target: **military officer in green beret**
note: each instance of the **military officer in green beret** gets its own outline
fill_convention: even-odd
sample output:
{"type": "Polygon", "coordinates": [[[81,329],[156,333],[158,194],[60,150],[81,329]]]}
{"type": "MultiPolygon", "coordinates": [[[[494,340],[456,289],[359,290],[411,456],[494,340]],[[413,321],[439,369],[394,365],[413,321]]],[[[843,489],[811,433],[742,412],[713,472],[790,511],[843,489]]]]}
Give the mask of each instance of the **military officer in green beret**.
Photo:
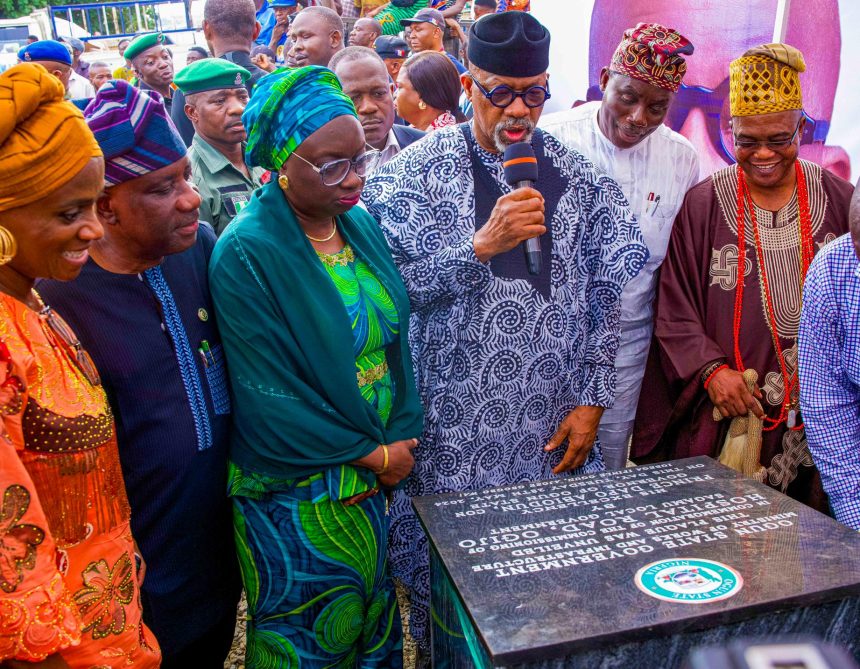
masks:
{"type": "Polygon", "coordinates": [[[166,37],[161,33],[148,33],[135,38],[126,49],[124,56],[131,64],[133,70],[139,81],[138,86],[144,90],[154,90],[163,96],[165,106],[169,115],[171,109],[174,73],[174,68],[172,56],[166,45],[166,37]]]}
{"type": "Polygon", "coordinates": [[[185,112],[194,127],[195,133],[188,155],[192,166],[192,178],[201,194],[200,219],[210,222],[219,235],[249,200],[254,190],[260,186],[267,173],[263,168],[248,168],[244,160],[244,145],[247,135],[241,117],[249,98],[245,85],[251,75],[248,70],[232,62],[221,59],[206,59],[191,64],[180,71],[174,81],[185,97],[185,112]]]}

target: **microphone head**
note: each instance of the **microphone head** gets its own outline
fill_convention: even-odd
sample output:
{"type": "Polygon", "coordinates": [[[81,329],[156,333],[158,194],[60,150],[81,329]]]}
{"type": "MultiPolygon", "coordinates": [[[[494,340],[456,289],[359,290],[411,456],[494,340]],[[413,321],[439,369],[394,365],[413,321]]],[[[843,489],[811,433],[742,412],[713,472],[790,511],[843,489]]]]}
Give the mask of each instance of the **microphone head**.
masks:
{"type": "Polygon", "coordinates": [[[524,142],[519,142],[508,146],[505,150],[503,162],[505,179],[508,184],[513,186],[520,182],[525,181],[537,182],[538,176],[538,166],[534,151],[530,143],[524,142]]]}

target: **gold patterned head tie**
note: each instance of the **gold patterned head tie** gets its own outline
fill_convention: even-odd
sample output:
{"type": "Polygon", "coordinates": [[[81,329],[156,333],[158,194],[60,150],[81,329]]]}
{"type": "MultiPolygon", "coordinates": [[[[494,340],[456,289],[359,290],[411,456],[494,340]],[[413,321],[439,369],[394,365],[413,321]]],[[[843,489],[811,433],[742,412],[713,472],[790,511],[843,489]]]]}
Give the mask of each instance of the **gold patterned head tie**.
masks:
{"type": "Polygon", "coordinates": [[[793,110],[802,110],[803,106],[799,74],[806,69],[802,53],[797,49],[787,44],[775,43],[754,47],[730,63],[730,110],[732,116],[751,116],[793,110]]]}

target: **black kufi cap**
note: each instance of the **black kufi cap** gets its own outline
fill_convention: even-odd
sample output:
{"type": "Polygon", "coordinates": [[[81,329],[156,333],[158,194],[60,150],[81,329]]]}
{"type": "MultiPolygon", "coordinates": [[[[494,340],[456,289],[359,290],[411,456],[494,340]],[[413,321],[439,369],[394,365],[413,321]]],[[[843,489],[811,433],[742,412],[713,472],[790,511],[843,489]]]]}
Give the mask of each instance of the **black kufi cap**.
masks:
{"type": "Polygon", "coordinates": [[[476,67],[499,76],[518,77],[530,77],[540,75],[548,70],[549,62],[550,32],[528,12],[509,11],[483,17],[471,26],[468,45],[468,58],[476,67]]]}

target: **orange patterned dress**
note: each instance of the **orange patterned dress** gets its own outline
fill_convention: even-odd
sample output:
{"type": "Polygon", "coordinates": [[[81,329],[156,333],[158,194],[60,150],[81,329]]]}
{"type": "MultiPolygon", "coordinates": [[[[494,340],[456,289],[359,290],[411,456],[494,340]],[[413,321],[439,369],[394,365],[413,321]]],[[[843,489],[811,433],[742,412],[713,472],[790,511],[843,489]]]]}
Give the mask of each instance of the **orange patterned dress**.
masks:
{"type": "Polygon", "coordinates": [[[129,524],[129,509],[119,463],[113,419],[102,387],[89,381],[67,326],[54,314],[51,320],[11,297],[0,293],[0,492],[0,659],[39,660],[59,651],[71,668],[148,668],[160,665],[160,651],[154,637],[142,622],[134,547],[129,524]]]}

